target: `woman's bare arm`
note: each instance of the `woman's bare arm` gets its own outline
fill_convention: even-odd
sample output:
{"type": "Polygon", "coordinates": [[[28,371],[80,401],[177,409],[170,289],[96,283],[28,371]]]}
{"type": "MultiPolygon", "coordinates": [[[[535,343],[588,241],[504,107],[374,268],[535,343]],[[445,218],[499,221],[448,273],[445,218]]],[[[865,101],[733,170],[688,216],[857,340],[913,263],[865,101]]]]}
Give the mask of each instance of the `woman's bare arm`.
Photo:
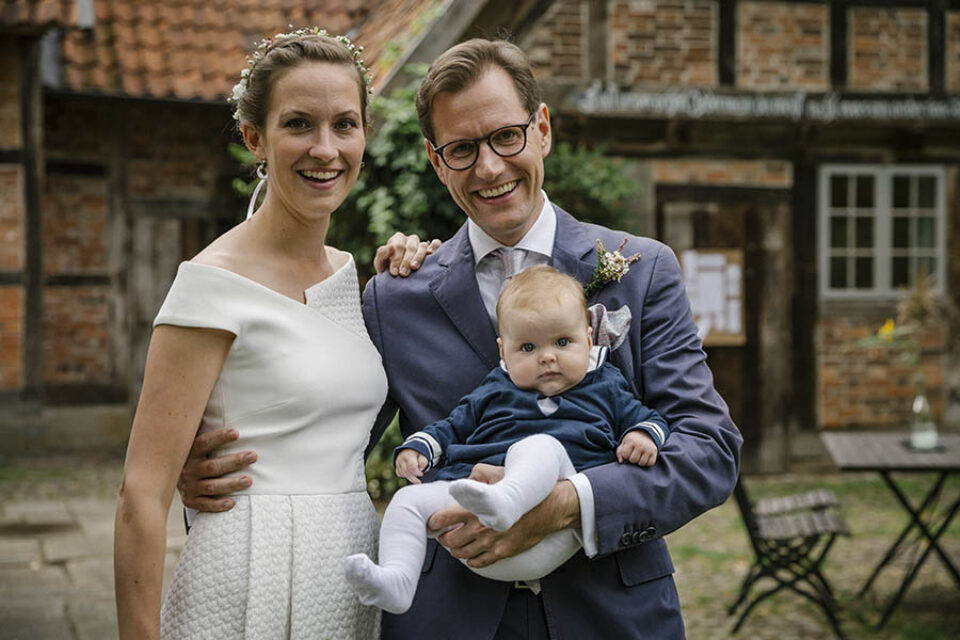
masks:
{"type": "Polygon", "coordinates": [[[130,437],[116,515],[114,553],[115,583],[120,639],[159,639],[159,620],[163,567],[166,548],[166,520],[178,475],[189,450],[209,397],[235,336],[224,331],[161,325],[154,330],[147,356],[143,386],[130,437]]]}

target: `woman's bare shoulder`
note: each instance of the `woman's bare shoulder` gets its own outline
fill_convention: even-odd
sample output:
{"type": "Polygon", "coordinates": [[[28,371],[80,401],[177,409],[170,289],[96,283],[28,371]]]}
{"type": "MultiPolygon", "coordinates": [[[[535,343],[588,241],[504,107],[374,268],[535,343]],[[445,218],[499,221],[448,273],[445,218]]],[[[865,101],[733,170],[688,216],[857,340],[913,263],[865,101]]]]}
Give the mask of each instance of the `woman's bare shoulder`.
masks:
{"type": "Polygon", "coordinates": [[[240,273],[245,262],[249,262],[249,252],[245,250],[244,236],[239,224],[217,238],[192,258],[189,262],[218,267],[240,273]],[[247,260],[242,259],[246,254],[247,260]]]}

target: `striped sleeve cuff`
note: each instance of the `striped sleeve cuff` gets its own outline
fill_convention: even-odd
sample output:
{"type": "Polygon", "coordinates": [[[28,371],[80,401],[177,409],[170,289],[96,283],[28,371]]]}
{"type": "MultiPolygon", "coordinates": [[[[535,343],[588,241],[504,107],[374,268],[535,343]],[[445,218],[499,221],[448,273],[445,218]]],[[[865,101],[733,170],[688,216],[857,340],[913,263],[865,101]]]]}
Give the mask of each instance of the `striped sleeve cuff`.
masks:
{"type": "Polygon", "coordinates": [[[401,449],[409,448],[413,449],[425,456],[428,461],[427,469],[433,468],[439,464],[442,453],[442,448],[437,440],[427,433],[420,431],[409,436],[394,452],[394,459],[401,449]]]}
{"type": "Polygon", "coordinates": [[[644,421],[635,425],[630,430],[642,429],[651,436],[657,446],[658,451],[661,449],[666,439],[666,435],[662,426],[652,421],[644,421]]]}

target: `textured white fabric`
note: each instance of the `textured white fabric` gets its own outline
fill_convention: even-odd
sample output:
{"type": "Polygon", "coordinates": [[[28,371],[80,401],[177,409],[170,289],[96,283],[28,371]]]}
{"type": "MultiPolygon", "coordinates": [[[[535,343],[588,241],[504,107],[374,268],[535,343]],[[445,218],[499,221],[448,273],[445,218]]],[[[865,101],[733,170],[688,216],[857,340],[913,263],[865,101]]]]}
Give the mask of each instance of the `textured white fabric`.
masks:
{"type": "Polygon", "coordinates": [[[379,611],[362,605],[343,579],[343,559],[358,552],[376,556],[377,515],[365,492],[327,495],[239,496],[235,508],[225,513],[199,513],[189,535],[166,596],[162,617],[161,637],[165,640],[275,639],[371,639],[379,636],[379,611]]]}
{"type": "Polygon", "coordinates": [[[163,605],[162,636],[165,640],[220,638],[376,638],[379,632],[379,611],[361,604],[343,579],[343,559],[355,553],[376,554],[377,516],[365,491],[362,456],[372,424],[386,394],[386,378],[378,355],[363,327],[355,266],[351,260],[327,279],[305,291],[306,305],[237,274],[209,265],[183,263],[155,323],[221,329],[236,335],[205,412],[201,432],[229,426],[239,429],[240,441],[221,453],[249,449],[257,451],[259,461],[243,472],[254,479],[252,487],[236,495],[237,504],[229,513],[200,513],[195,519],[163,605]]]}
{"type": "Polygon", "coordinates": [[[306,290],[306,306],[245,277],[217,267],[189,262],[181,264],[176,278],[154,323],[227,330],[237,335],[210,398],[200,428],[200,433],[227,427],[237,428],[241,438],[218,452],[222,455],[252,449],[258,452],[258,463],[239,473],[251,476],[254,484],[241,494],[310,494],[365,490],[362,456],[373,423],[385,397],[387,385],[379,354],[367,335],[362,320],[356,272],[352,258],[328,279],[306,290]]]}

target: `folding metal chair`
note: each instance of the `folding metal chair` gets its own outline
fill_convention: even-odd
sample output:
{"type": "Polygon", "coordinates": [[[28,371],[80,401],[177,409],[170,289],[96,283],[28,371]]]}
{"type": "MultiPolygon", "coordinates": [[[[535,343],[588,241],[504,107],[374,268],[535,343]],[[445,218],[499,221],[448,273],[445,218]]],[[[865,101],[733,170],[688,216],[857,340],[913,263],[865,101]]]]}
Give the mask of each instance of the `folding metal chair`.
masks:
{"type": "Polygon", "coordinates": [[[755,559],[742,584],[738,598],[728,609],[729,616],[743,608],[731,632],[737,632],[749,614],[757,604],[785,588],[797,593],[818,605],[825,613],[836,636],[842,640],[844,636],[836,615],[838,608],[831,586],[821,571],[821,566],[838,535],[849,535],[849,529],[842,516],[833,509],[838,504],[833,494],[821,490],[798,495],[769,499],[756,504],[752,503],[740,478],[733,493],[749,535],[755,559]],[[763,578],[771,578],[775,583],[754,596],[748,602],[748,597],[756,584],[763,578]]]}

